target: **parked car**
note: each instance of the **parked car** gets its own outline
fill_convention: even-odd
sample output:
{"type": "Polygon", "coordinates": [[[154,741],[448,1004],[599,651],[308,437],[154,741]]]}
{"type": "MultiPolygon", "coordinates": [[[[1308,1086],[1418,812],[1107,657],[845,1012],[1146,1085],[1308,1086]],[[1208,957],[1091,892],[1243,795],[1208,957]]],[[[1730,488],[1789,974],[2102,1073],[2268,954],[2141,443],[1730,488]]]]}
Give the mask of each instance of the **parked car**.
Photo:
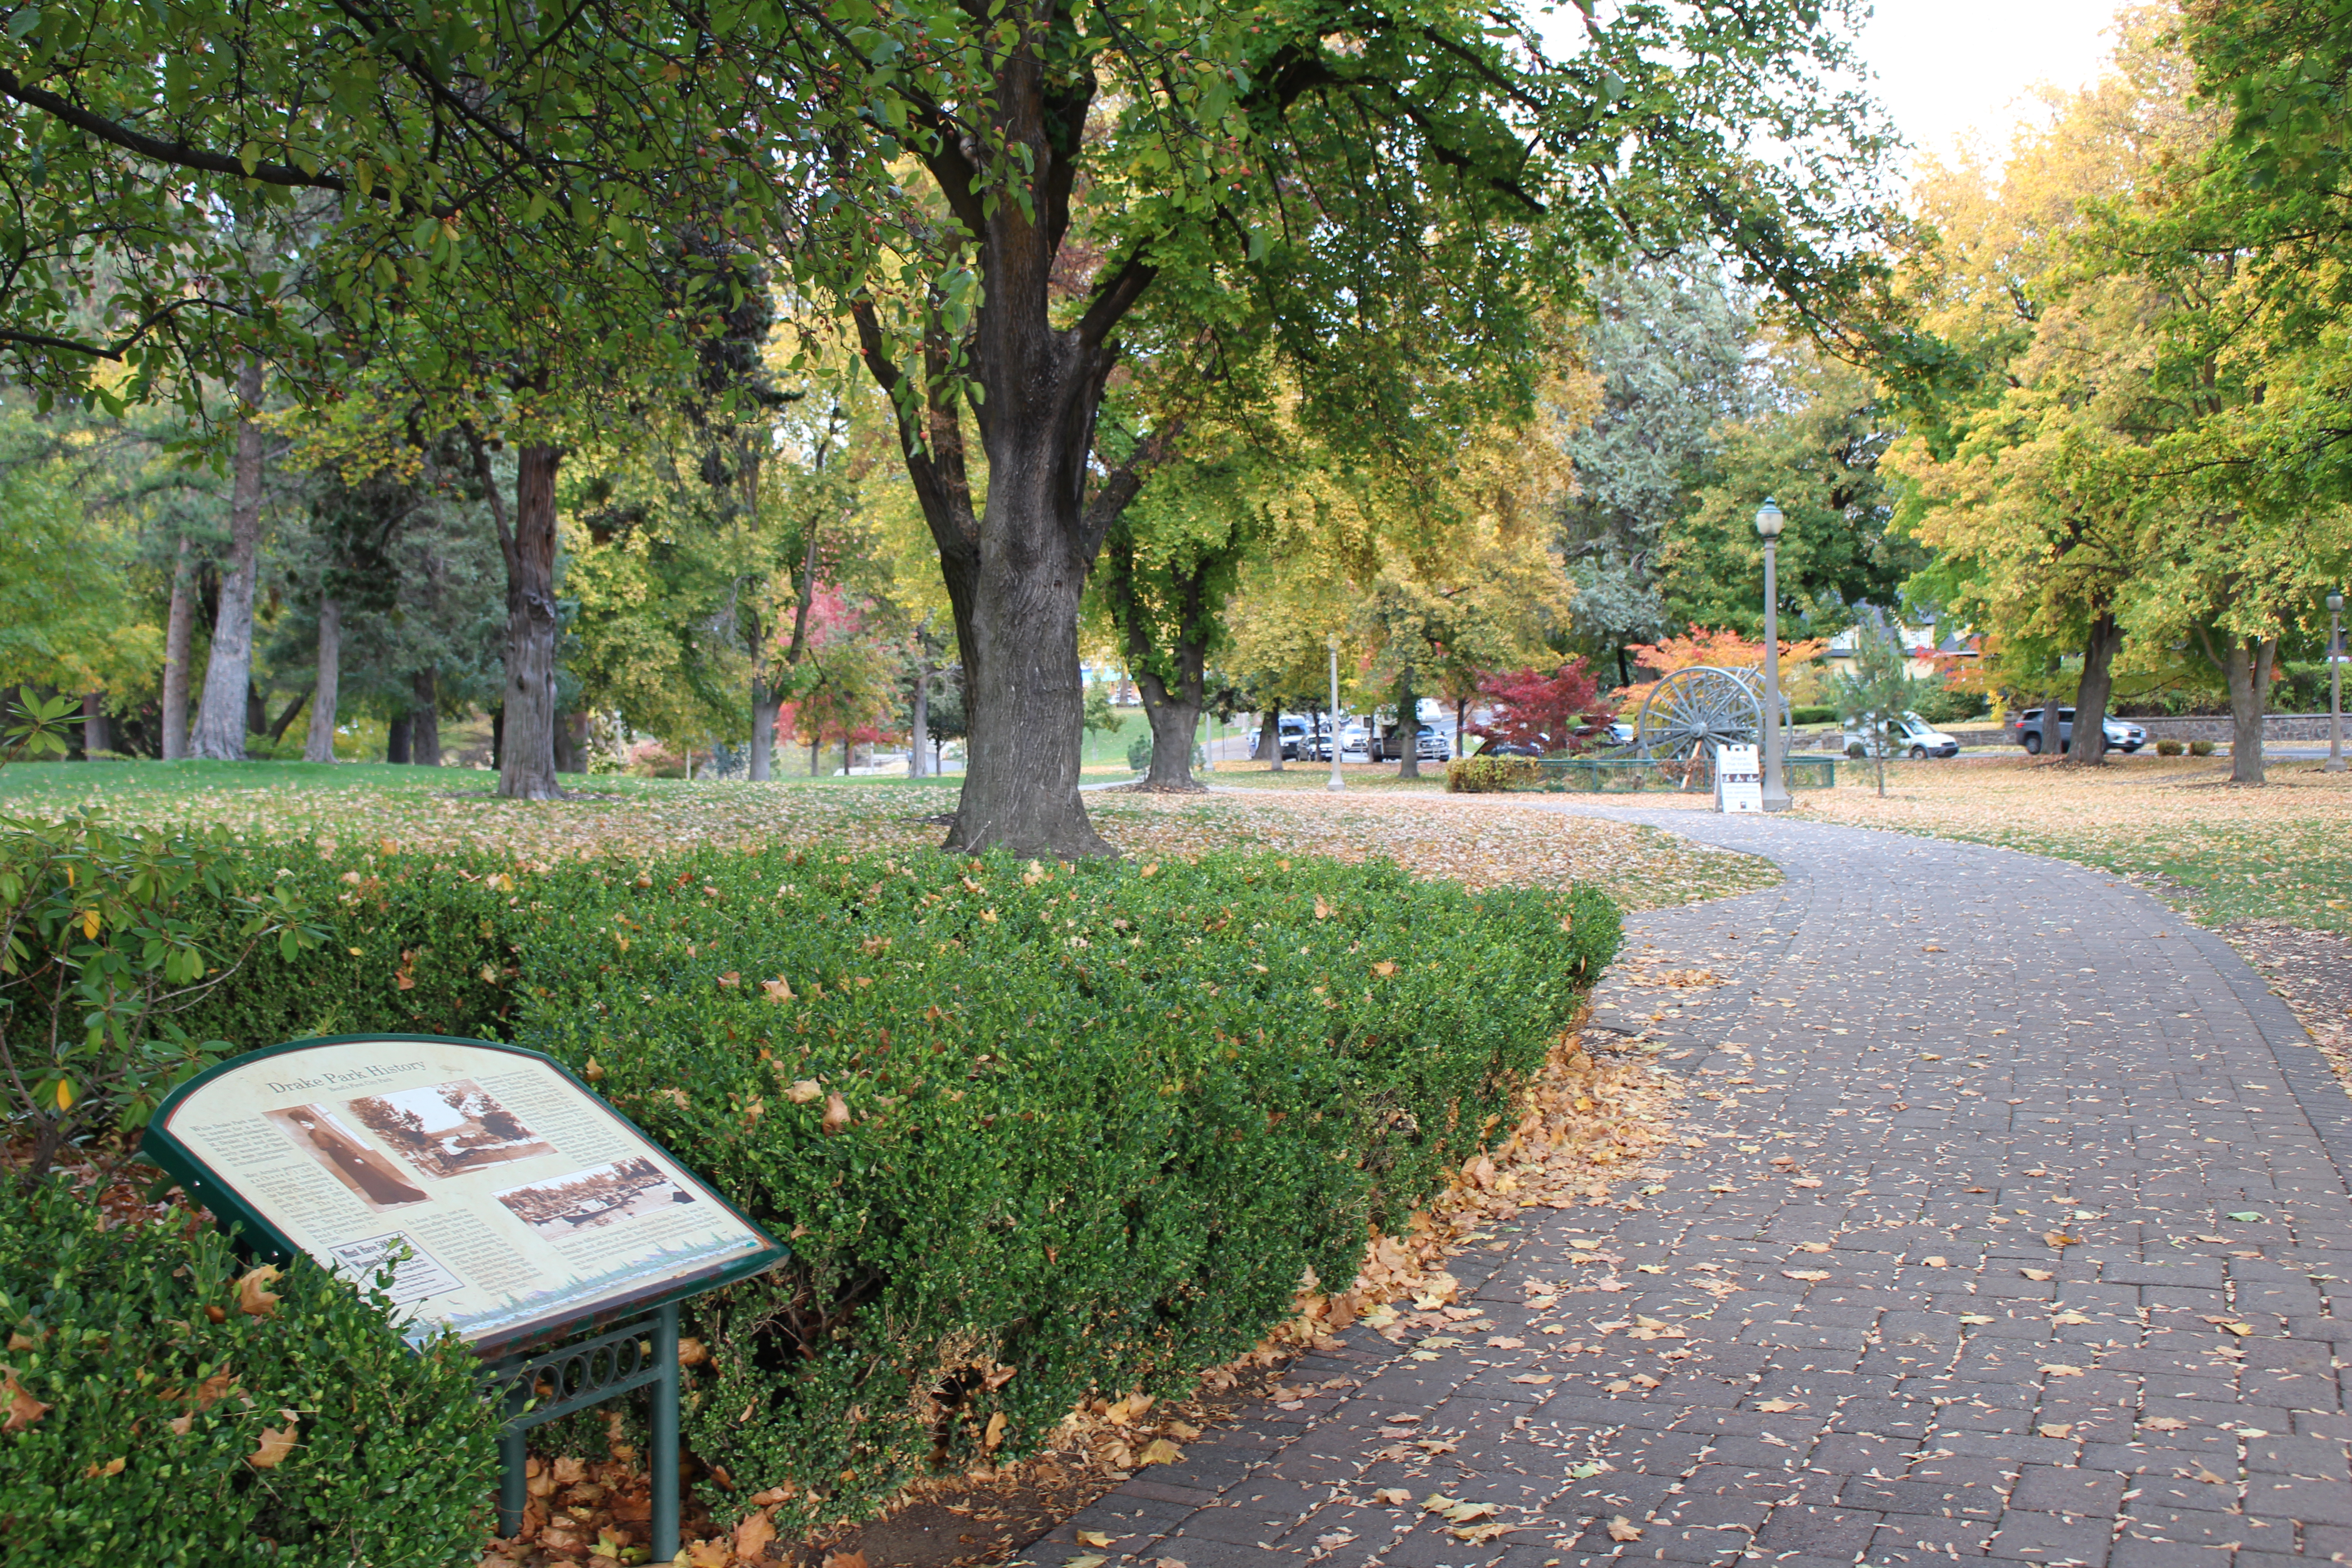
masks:
{"type": "MultiPolygon", "coordinates": [[[[1423,723],[1417,726],[1417,757],[1423,761],[1445,761],[1451,759],[1452,750],[1445,734],[1430,724],[1423,723]]],[[[1379,738],[1372,757],[1372,761],[1402,761],[1402,744],[1400,726],[1379,738]]]]}
{"type": "MultiPolygon", "coordinates": [[[[1281,754],[1284,761],[1298,760],[1302,747],[1308,744],[1307,723],[1304,718],[1285,715],[1278,721],[1281,742],[1281,754]]],[[[1254,760],[1259,757],[1263,735],[1262,724],[1251,731],[1248,744],[1248,755],[1254,760]]]]}
{"type": "Polygon", "coordinates": [[[1637,731],[1633,722],[1624,721],[1618,721],[1608,724],[1606,732],[1608,742],[1614,746],[1626,746],[1633,744],[1637,737],[1637,731]]]}
{"type": "MultiPolygon", "coordinates": [[[[2103,729],[2107,750],[2135,752],[2147,743],[2147,736],[2144,728],[2110,716],[2104,719],[2103,729]]],[[[2038,707],[2021,711],[2011,721],[2011,730],[2028,754],[2038,755],[2042,749],[2042,710],[2038,707]]],[[[2063,706],[2059,711],[2062,752],[2070,749],[2075,710],[2063,706]]]]}
{"type": "Polygon", "coordinates": [[[1517,756],[1539,757],[1545,754],[1542,747],[1531,742],[1517,742],[1494,739],[1481,740],[1477,752],[1472,754],[1479,756],[1517,756]]]}
{"type": "Polygon", "coordinates": [[[1957,755],[1960,748],[1956,738],[1937,730],[1916,712],[1908,712],[1884,727],[1884,751],[1879,752],[1874,738],[1850,726],[1843,734],[1843,748],[1849,757],[1905,754],[1916,761],[1932,757],[1949,758],[1957,755]]]}

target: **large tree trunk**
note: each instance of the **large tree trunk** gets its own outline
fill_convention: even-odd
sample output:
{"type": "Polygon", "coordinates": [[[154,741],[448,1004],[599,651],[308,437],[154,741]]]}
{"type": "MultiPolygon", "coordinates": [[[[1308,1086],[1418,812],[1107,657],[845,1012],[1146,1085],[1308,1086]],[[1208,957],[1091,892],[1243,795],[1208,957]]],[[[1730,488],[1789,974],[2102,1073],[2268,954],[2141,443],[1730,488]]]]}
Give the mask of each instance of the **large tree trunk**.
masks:
{"type": "Polygon", "coordinates": [[[263,434],[256,419],[262,395],[262,367],[257,358],[248,357],[240,370],[236,393],[242,412],[237,425],[232,469],[230,549],[211,639],[208,665],[195,730],[189,742],[189,755],[210,760],[242,760],[246,756],[247,700],[250,684],[254,603],[260,525],[263,434]]]}
{"type": "Polygon", "coordinates": [[[2061,714],[2062,703],[2053,684],[2042,704],[2040,730],[2042,744],[2041,755],[2054,759],[2062,755],[2066,745],[2061,714]]]}
{"type": "Polygon", "coordinates": [[[320,602],[316,681],[305,748],[305,762],[332,764],[335,761],[334,740],[339,698],[340,654],[341,611],[339,600],[326,596],[320,602]]]}
{"type": "Polygon", "coordinates": [[[925,753],[929,745],[929,726],[928,705],[929,685],[933,675],[933,658],[927,630],[918,633],[916,675],[911,702],[908,773],[910,777],[927,776],[929,761],[925,753]]]}
{"type": "Polygon", "coordinates": [[[411,740],[413,763],[416,765],[437,767],[441,765],[441,744],[438,731],[438,693],[437,670],[427,669],[415,672],[411,679],[415,705],[412,711],[411,740]]]}
{"type": "Polygon", "coordinates": [[[2228,645],[2225,664],[2232,723],[2231,775],[2232,783],[2260,784],[2265,782],[2263,751],[2264,709],[2276,648],[2276,640],[2233,637],[2228,645]]]}
{"type": "Polygon", "coordinates": [[[1260,754],[1267,758],[1270,771],[1279,772],[1283,769],[1279,710],[1278,705],[1271,707],[1261,715],[1260,754]]]}
{"type": "Polygon", "coordinates": [[[112,750],[108,720],[104,708],[103,692],[86,693],[83,702],[83,718],[81,735],[84,760],[94,760],[97,753],[112,750]]]}
{"type": "Polygon", "coordinates": [[[2122,632],[2113,614],[2102,614],[2092,623],[2085,646],[2083,670],[2075,701],[2069,759],[2074,765],[2102,766],[2106,748],[2104,725],[2112,689],[2112,661],[2123,640],[2122,632]]]}
{"type": "Polygon", "coordinates": [[[753,680],[751,692],[752,714],[749,765],[751,781],[768,782],[772,779],[775,733],[781,704],[776,692],[763,682],[753,680]]]}
{"type": "Polygon", "coordinates": [[[966,659],[967,762],[959,809],[944,847],[971,854],[998,848],[1024,858],[1071,858],[1116,853],[1092,827],[1077,789],[1082,762],[1084,685],[1076,637],[1079,605],[1092,552],[1076,513],[1086,438],[1062,428],[1025,429],[1019,409],[992,409],[987,527],[977,542],[976,559],[942,557],[966,659]]]}
{"type": "Polygon", "coordinates": [[[1399,778],[1403,779],[1417,779],[1421,776],[1418,753],[1418,699],[1414,689],[1412,675],[1409,669],[1399,680],[1399,726],[1396,733],[1402,741],[1399,778]]]}
{"type": "Polygon", "coordinates": [[[162,756],[165,760],[184,760],[188,753],[188,725],[189,663],[192,651],[194,616],[194,596],[188,540],[183,535],[177,546],[167,622],[165,657],[160,719],[162,756]]]}
{"type": "Polygon", "coordinates": [[[1200,792],[1204,788],[1192,775],[1191,761],[1202,699],[1204,655],[1199,645],[1181,644],[1174,649],[1180,678],[1172,688],[1148,669],[1139,669],[1135,679],[1152,733],[1153,747],[1150,770],[1140,785],[1147,790],[1200,792]]]}
{"type": "Polygon", "coordinates": [[[515,505],[511,529],[484,442],[469,426],[466,429],[478,479],[489,505],[507,569],[506,683],[495,726],[499,779],[497,794],[509,798],[560,799],[554,763],[556,606],[553,584],[556,541],[555,482],[561,449],[542,443],[518,449],[515,505]]]}
{"type": "Polygon", "coordinates": [[[387,727],[386,764],[407,765],[411,760],[411,716],[404,713],[391,720],[387,727]]]}

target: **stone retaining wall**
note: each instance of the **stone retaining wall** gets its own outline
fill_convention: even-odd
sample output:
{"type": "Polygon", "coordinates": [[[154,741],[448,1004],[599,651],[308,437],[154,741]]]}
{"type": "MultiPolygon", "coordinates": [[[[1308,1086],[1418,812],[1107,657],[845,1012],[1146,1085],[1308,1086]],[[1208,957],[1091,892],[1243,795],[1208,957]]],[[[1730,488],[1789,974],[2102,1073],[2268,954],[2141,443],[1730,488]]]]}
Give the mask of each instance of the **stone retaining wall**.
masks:
{"type": "MultiPolygon", "coordinates": [[[[2226,714],[2137,718],[2126,721],[2145,729],[2151,745],[2159,740],[2230,742],[2232,731],[2231,720],[2226,714]]],[[[2264,735],[2266,742],[2326,742],[2330,715],[2323,714],[2265,714],[2264,735]]],[[[2019,745],[2015,734],[2007,728],[1944,726],[1944,731],[1967,746],[2019,745]]],[[[1801,740],[1791,750],[1841,752],[1842,731],[1831,729],[1801,740]]],[[[2345,721],[2347,742],[2352,745],[2352,716],[2345,721]]]]}

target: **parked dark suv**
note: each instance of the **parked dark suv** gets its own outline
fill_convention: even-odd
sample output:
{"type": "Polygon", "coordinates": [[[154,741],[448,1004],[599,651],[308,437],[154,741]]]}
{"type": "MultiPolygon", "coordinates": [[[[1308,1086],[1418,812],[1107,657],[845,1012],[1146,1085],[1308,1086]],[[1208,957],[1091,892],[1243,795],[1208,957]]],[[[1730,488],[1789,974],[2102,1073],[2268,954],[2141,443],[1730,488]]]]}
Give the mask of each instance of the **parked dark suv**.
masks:
{"type": "MultiPolygon", "coordinates": [[[[2102,724],[2107,750],[2135,752],[2147,742],[2145,728],[2108,716],[2102,724]]],[[[2020,712],[2011,721],[2011,729],[2028,754],[2039,755],[2042,748],[2042,709],[2035,708],[2020,712]]],[[[2075,710],[2063,706],[2060,711],[2061,750],[2070,749],[2075,710]]]]}

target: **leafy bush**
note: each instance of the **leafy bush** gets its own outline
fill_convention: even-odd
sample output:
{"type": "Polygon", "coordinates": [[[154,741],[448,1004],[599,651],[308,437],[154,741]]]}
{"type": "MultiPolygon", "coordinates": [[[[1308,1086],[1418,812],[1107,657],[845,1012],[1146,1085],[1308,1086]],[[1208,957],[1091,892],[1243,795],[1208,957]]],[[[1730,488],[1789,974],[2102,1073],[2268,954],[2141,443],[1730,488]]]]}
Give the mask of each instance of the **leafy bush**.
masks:
{"type": "Polygon", "coordinates": [[[1445,772],[1447,790],[1452,793],[1492,793],[1532,786],[1539,781],[1543,771],[1538,760],[1525,755],[1480,755],[1449,761],[1445,772]]]}
{"type": "Polygon", "coordinates": [[[0,820],[0,1083],[9,1121],[32,1136],[31,1164],[41,1171],[69,1140],[110,1122],[125,1129],[142,1123],[161,1096],[229,1050],[226,1042],[193,1036],[177,1017],[236,978],[258,950],[284,961],[320,943],[321,934],[306,922],[291,874],[281,878],[217,831],[188,837],[125,831],[89,813],[51,824],[0,820]]]}
{"type": "Polygon", "coordinates": [[[2189,744],[2189,751],[2191,755],[2199,757],[2210,757],[2215,752],[2215,743],[2209,740],[2193,740],[2189,744]]]}
{"type": "Polygon", "coordinates": [[[431,1568],[473,1563],[486,1534],[495,1459],[494,1416],[475,1391],[473,1356],[450,1345],[412,1353],[387,1316],[388,1307],[303,1259],[273,1282],[258,1276],[240,1290],[236,1256],[217,1234],[150,1223],[107,1226],[96,1207],[64,1182],[0,1182],[0,1321],[9,1337],[0,1358],[0,1509],[12,1560],[68,1564],[369,1564],[373,1568],[431,1568]]]}
{"type": "Polygon", "coordinates": [[[1285,1315],[1304,1273],[1348,1279],[1373,1227],[1398,1228],[1496,1126],[1616,947],[1619,918],[1605,897],[1421,883],[1394,868],[1232,856],[1193,865],[1047,867],[937,856],[855,857],[782,851],[703,854],[644,868],[579,863],[525,875],[488,858],[358,856],[282,859],[336,926],[327,951],[300,964],[265,965],[207,1009],[205,1027],[247,1044],[363,1028],[502,1036],[557,1055],[795,1250],[790,1268],[698,1301],[688,1314],[711,1359],[691,1373],[688,1439],[747,1492],[787,1485],[804,1520],[865,1511],[933,1465],[988,1452],[993,1415],[1006,1452],[1028,1448],[1088,1394],[1172,1389],[1253,1345],[1285,1315]]]}
{"type": "MultiPolygon", "coordinates": [[[[1151,766],[1154,752],[1154,738],[1147,723],[1129,746],[1126,753],[1129,766],[1139,773],[1148,773],[1151,766]]],[[[1202,770],[1206,759],[1205,748],[1197,742],[1192,748],[1192,766],[1196,771],[1202,770]]]]}
{"type": "Polygon", "coordinates": [[[2177,757],[2183,753],[2184,747],[2180,741],[2168,738],[2158,740],[2156,743],[2156,751],[2159,756],[2177,757]]]}
{"type": "Polygon", "coordinates": [[[1794,705],[1790,710],[1790,722],[1794,725],[1812,725],[1834,723],[1838,721],[1838,710],[1832,704],[1794,705]]]}
{"type": "Polygon", "coordinates": [[[1942,725],[1964,722],[1982,717],[1990,710],[1990,700],[1988,693],[1945,685],[1928,692],[1917,707],[1920,715],[1932,724],[1942,725]]]}

